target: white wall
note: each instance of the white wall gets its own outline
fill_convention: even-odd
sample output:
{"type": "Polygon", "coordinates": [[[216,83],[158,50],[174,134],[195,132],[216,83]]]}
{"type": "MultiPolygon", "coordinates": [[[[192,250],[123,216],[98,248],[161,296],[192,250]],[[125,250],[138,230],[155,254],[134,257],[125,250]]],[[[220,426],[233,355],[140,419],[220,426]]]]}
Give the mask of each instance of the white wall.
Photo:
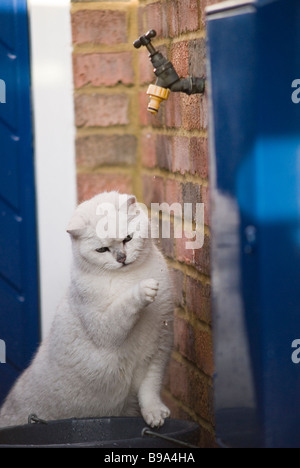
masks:
{"type": "Polygon", "coordinates": [[[30,25],[33,111],[34,143],[39,250],[40,286],[42,334],[43,338],[49,329],[53,315],[68,283],[71,257],[70,241],[65,229],[76,204],[75,139],[73,96],[70,0],[28,0],[29,21],[30,25]]]}

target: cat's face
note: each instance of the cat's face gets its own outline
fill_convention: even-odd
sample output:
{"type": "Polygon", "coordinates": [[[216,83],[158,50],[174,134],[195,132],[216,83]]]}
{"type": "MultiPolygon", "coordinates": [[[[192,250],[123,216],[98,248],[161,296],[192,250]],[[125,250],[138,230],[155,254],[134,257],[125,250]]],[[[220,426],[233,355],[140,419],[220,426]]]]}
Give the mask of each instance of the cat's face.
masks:
{"type": "Polygon", "coordinates": [[[146,213],[140,209],[134,196],[122,195],[115,192],[109,192],[97,196],[88,201],[81,204],[77,209],[69,224],[67,231],[71,234],[73,240],[74,252],[76,259],[97,267],[102,270],[121,270],[125,271],[132,265],[142,262],[150,247],[150,243],[148,238],[149,228],[148,218],[146,213]]]}

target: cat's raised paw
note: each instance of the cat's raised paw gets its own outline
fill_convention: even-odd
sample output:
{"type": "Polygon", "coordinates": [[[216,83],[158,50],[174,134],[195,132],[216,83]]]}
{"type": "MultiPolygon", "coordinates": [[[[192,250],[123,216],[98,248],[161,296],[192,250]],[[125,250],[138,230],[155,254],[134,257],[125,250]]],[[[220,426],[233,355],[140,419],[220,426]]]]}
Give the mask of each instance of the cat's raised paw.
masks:
{"type": "Polygon", "coordinates": [[[149,279],[141,281],[140,286],[140,293],[143,298],[146,302],[147,303],[151,303],[155,300],[158,291],[159,285],[158,281],[157,281],[153,279],[149,279]]]}
{"type": "Polygon", "coordinates": [[[170,416],[170,410],[162,403],[159,404],[159,405],[148,410],[146,409],[142,409],[142,414],[145,421],[149,426],[153,428],[156,427],[160,427],[164,424],[164,420],[170,416]]]}

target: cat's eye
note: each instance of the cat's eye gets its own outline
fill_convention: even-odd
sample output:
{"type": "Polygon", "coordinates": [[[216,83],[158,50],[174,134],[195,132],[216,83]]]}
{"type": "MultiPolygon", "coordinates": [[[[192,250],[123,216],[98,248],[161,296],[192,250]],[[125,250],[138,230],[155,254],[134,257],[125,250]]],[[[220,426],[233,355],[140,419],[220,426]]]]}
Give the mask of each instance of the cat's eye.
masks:
{"type": "Polygon", "coordinates": [[[130,235],[128,235],[123,241],[123,243],[126,243],[132,240],[133,237],[130,235]]]}
{"type": "Polygon", "coordinates": [[[96,252],[103,253],[109,251],[109,248],[107,247],[104,247],[96,249],[96,252]]]}

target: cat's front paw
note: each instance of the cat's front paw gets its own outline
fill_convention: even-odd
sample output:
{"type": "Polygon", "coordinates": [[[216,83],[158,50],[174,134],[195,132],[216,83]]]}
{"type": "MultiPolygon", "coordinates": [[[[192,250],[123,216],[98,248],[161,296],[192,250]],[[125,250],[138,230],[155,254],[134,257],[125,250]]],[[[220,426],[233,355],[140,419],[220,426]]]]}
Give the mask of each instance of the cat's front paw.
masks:
{"type": "Polygon", "coordinates": [[[157,295],[159,286],[159,282],[153,279],[148,279],[140,282],[139,286],[140,288],[140,294],[142,298],[142,300],[144,300],[146,304],[151,303],[154,301],[157,295]]]}
{"type": "Polygon", "coordinates": [[[170,416],[170,411],[167,406],[165,406],[162,402],[156,406],[154,406],[150,408],[145,408],[141,410],[142,414],[143,417],[146,423],[153,428],[156,427],[160,427],[164,424],[164,420],[170,416]]]}

